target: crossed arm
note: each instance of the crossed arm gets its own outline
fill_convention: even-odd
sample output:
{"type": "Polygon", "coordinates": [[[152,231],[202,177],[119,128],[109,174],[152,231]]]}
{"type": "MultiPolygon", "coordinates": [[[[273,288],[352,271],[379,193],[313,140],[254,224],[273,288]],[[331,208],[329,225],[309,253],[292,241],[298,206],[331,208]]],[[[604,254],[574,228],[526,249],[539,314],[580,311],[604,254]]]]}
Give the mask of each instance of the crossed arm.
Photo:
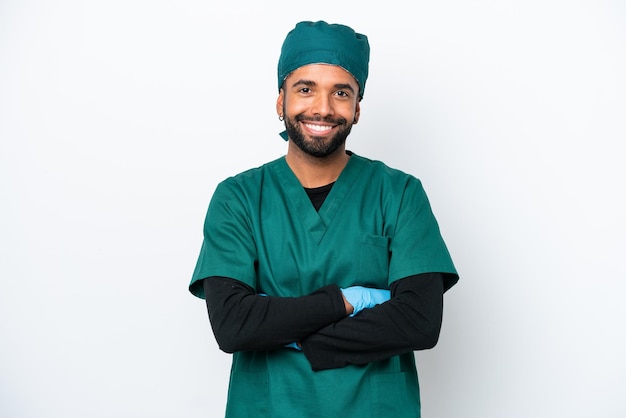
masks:
{"type": "Polygon", "coordinates": [[[350,305],[346,304],[341,289],[335,285],[326,286],[306,296],[290,298],[266,297],[256,294],[252,288],[237,280],[221,277],[211,277],[203,280],[207,307],[212,328],[220,348],[227,352],[284,349],[285,345],[298,341],[314,370],[343,367],[349,364],[363,364],[383,359],[409,351],[432,348],[437,342],[441,325],[443,305],[443,278],[441,273],[424,273],[399,280],[391,284],[391,299],[370,309],[366,309],[354,316],[350,316],[350,305]]]}

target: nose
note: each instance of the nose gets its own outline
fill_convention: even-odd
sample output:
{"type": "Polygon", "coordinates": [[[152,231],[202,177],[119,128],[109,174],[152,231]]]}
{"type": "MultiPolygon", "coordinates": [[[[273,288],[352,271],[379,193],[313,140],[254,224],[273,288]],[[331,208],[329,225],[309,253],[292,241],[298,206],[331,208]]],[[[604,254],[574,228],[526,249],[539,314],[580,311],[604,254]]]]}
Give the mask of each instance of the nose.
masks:
{"type": "Polygon", "coordinates": [[[317,114],[323,117],[328,116],[334,114],[334,112],[331,99],[328,95],[324,94],[319,94],[315,99],[313,104],[312,113],[317,114]]]}

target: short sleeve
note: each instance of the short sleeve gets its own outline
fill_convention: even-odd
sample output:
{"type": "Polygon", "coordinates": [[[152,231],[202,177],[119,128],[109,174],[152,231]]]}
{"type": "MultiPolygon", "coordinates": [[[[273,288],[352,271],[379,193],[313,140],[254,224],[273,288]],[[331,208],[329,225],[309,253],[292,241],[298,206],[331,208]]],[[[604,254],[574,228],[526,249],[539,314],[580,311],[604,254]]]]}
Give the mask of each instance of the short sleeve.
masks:
{"type": "Polygon", "coordinates": [[[429,201],[420,181],[414,177],[410,177],[405,186],[401,199],[396,226],[390,245],[390,256],[389,284],[402,278],[418,274],[435,272],[444,273],[444,287],[446,291],[458,281],[458,275],[431,208],[429,201]]]}
{"type": "Polygon", "coordinates": [[[255,245],[251,229],[249,210],[250,205],[245,194],[238,187],[237,182],[231,179],[219,184],[212,197],[205,219],[203,234],[203,241],[200,252],[188,290],[197,297],[204,298],[204,292],[201,280],[213,276],[227,277],[239,280],[256,289],[255,263],[257,259],[255,245]]]}

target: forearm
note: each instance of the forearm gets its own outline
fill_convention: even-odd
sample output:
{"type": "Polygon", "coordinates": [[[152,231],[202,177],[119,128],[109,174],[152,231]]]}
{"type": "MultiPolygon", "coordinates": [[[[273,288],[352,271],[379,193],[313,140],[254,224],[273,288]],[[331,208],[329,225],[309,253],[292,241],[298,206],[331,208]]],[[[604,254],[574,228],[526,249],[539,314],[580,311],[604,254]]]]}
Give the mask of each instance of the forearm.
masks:
{"type": "Polygon", "coordinates": [[[371,309],[365,309],[357,316],[346,318],[322,328],[302,341],[302,347],[314,370],[343,367],[349,364],[363,364],[388,358],[395,355],[415,350],[431,348],[437,343],[441,326],[443,303],[443,277],[437,273],[429,273],[400,280],[391,285],[392,299],[371,309]]]}
{"type": "Polygon", "coordinates": [[[222,350],[228,352],[278,349],[287,344],[297,341],[326,326],[343,318],[347,315],[341,291],[338,287],[333,285],[324,287],[309,295],[293,298],[285,298],[257,295],[254,290],[242,282],[230,278],[212,277],[203,281],[208,312],[212,328],[218,344],[222,350]]]}

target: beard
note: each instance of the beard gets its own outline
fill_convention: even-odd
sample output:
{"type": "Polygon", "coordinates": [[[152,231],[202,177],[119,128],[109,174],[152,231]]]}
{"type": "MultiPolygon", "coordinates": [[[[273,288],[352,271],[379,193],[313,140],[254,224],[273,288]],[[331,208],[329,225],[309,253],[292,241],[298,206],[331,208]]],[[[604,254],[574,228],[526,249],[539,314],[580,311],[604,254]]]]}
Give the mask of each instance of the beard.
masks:
{"type": "Polygon", "coordinates": [[[315,118],[309,118],[299,114],[293,120],[285,115],[285,127],[290,140],[291,140],[303,151],[307,154],[319,158],[323,158],[332,154],[345,143],[348,136],[350,134],[352,125],[348,124],[346,118],[334,118],[328,117],[322,118],[319,116],[315,118]],[[339,130],[330,138],[319,136],[311,136],[308,140],[305,136],[299,123],[304,121],[315,122],[321,121],[339,126],[339,130]]]}

